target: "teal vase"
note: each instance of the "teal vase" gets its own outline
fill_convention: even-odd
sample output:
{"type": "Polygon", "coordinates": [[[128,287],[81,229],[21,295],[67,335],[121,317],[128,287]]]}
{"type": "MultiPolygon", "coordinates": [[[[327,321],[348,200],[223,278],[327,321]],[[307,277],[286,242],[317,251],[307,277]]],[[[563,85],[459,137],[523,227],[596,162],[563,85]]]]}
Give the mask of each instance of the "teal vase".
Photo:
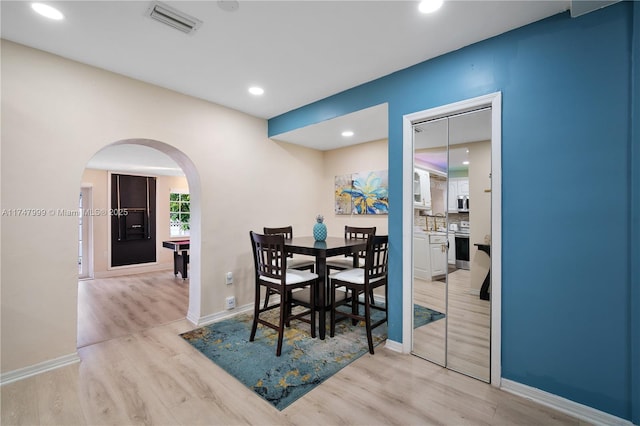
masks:
{"type": "Polygon", "coordinates": [[[325,241],[327,237],[327,228],[325,224],[321,222],[319,222],[314,225],[313,230],[313,235],[316,241],[325,241]]]}

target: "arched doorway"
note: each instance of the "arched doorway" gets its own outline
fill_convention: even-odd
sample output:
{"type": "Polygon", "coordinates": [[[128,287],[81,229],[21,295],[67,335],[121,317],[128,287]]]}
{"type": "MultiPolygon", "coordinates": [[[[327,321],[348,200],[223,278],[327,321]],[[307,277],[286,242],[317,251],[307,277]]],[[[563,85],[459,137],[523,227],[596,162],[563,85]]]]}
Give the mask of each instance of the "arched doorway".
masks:
{"type": "MultiPolygon", "coordinates": [[[[200,318],[201,276],[200,272],[201,222],[201,187],[199,175],[193,163],[183,152],[164,142],[148,139],[124,139],[105,146],[87,164],[81,183],[82,193],[86,194],[87,187],[91,195],[89,203],[85,202],[80,213],[80,222],[92,226],[91,232],[79,233],[92,236],[87,243],[93,244],[96,261],[88,259],[88,264],[96,265],[96,274],[90,277],[95,285],[99,279],[116,280],[121,276],[130,281],[124,283],[124,278],[117,282],[123,289],[118,296],[123,299],[109,301],[111,306],[116,305],[124,310],[113,314],[102,312],[103,317],[135,317],[135,312],[144,312],[149,315],[148,320],[138,322],[137,326],[144,327],[149,321],[162,323],[165,316],[149,311],[157,310],[162,311],[160,307],[154,307],[154,296],[142,295],[145,283],[157,285],[156,281],[162,280],[166,290],[182,291],[184,303],[178,305],[181,310],[180,318],[200,318]],[[110,216],[113,205],[111,201],[113,186],[112,181],[115,176],[128,176],[152,180],[157,214],[154,223],[154,243],[158,258],[146,263],[121,266],[113,266],[111,234],[114,222],[110,216]],[[167,259],[171,259],[172,253],[162,247],[162,241],[170,238],[170,206],[169,195],[174,192],[189,193],[189,222],[190,256],[188,280],[167,270],[167,259]],[[150,306],[142,305],[140,300],[125,294],[130,290],[149,302],[150,306]]],[[[91,328],[83,328],[83,322],[97,317],[99,312],[93,312],[83,305],[82,281],[80,280],[78,304],[78,347],[108,339],[98,337],[99,333],[81,338],[81,332],[91,328]]],[[[120,328],[119,333],[127,327],[117,323],[111,328],[120,328]]],[[[102,296],[94,291],[89,301],[102,296]]],[[[82,257],[82,242],[79,242],[79,252],[82,257]]],[[[103,297],[114,299],[113,293],[103,297]]],[[[110,335],[108,331],[102,335],[110,335]]]]}

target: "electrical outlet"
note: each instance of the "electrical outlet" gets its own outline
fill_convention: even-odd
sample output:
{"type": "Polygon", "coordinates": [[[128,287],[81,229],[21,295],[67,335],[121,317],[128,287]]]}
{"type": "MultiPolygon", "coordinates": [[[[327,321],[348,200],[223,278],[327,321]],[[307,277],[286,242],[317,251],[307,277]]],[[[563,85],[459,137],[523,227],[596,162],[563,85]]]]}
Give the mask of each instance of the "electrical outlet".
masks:
{"type": "Polygon", "coordinates": [[[236,302],[235,303],[235,298],[234,296],[230,296],[225,299],[226,305],[226,309],[231,309],[235,308],[236,302]]]}
{"type": "Polygon", "coordinates": [[[231,285],[233,282],[233,276],[232,272],[227,272],[226,275],[226,283],[227,285],[231,285]]]}

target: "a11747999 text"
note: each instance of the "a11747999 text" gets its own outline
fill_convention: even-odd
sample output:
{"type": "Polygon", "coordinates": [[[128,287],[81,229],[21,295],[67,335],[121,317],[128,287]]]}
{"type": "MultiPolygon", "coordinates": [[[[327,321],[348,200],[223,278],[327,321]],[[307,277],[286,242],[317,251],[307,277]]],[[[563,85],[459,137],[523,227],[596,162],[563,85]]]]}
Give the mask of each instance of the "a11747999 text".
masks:
{"type": "Polygon", "coordinates": [[[2,209],[1,213],[2,217],[38,217],[53,216],[66,217],[70,216],[74,217],[89,216],[124,216],[128,215],[127,209],[114,209],[98,208],[76,209],[50,208],[10,208],[8,209],[2,209]]]}

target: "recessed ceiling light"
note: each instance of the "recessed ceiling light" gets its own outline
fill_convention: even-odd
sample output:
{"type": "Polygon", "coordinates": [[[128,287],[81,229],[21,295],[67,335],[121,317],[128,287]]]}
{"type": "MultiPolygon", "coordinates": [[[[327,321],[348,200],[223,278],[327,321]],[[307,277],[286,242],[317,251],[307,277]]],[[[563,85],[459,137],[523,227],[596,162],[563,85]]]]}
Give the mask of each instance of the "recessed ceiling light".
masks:
{"type": "Polygon", "coordinates": [[[469,165],[469,161],[463,161],[463,163],[461,164],[465,165],[469,165]]]}
{"type": "Polygon", "coordinates": [[[249,93],[250,93],[257,96],[264,94],[264,89],[260,88],[262,87],[253,86],[248,89],[249,93]]]}
{"type": "Polygon", "coordinates": [[[343,131],[342,134],[343,137],[350,137],[354,135],[354,132],[349,130],[345,131],[343,131]]]}
{"type": "Polygon", "coordinates": [[[50,19],[57,20],[61,20],[65,17],[60,11],[51,6],[41,3],[32,3],[31,6],[34,11],[41,15],[50,19]]]}
{"type": "Polygon", "coordinates": [[[426,14],[427,13],[431,13],[437,11],[442,6],[443,2],[443,0],[424,0],[422,1],[421,1],[418,7],[419,11],[426,14]]]}
{"type": "Polygon", "coordinates": [[[234,12],[239,9],[239,5],[238,1],[234,0],[219,0],[217,3],[219,8],[227,12],[234,12]]]}

